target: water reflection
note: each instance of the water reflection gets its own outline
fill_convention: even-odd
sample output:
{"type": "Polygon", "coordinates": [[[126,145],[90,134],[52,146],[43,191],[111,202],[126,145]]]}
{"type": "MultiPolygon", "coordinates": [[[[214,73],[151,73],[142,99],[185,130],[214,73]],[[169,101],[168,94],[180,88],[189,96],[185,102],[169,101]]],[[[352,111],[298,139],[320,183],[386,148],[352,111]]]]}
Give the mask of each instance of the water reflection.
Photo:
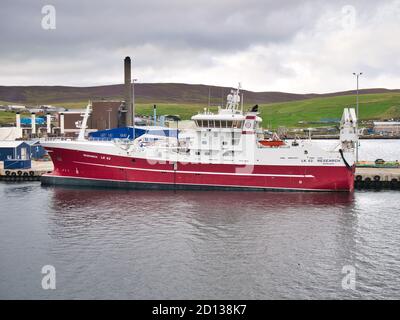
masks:
{"type": "Polygon", "coordinates": [[[51,209],[57,214],[55,222],[62,224],[76,223],[80,225],[84,219],[88,224],[92,220],[109,219],[114,220],[118,218],[127,219],[159,218],[177,221],[182,218],[188,221],[197,220],[199,224],[210,225],[244,223],[251,217],[272,215],[276,216],[294,213],[301,215],[319,211],[323,212],[326,208],[339,210],[343,212],[350,212],[354,205],[354,193],[344,193],[260,192],[205,192],[181,191],[177,192],[167,191],[142,191],[70,188],[58,187],[49,187],[52,195],[50,205],[51,209]]]}
{"type": "Polygon", "coordinates": [[[0,297],[73,298],[193,299],[303,298],[374,298],[398,296],[400,285],[397,275],[399,262],[400,220],[398,214],[399,201],[398,192],[316,193],[263,192],[191,192],[139,191],[42,187],[32,184],[17,186],[5,184],[0,186],[0,193],[4,198],[0,219],[2,283],[8,292],[0,292],[0,297]],[[45,292],[38,286],[37,271],[46,263],[57,266],[57,292],[45,292]],[[344,265],[355,265],[357,272],[357,291],[344,291],[341,286],[343,276],[341,272],[344,265]]]}
{"type": "Polygon", "coordinates": [[[102,189],[72,188],[59,187],[45,187],[52,190],[53,196],[52,198],[54,209],[61,210],[71,207],[88,207],[95,206],[100,209],[104,204],[108,205],[110,201],[115,209],[124,209],[123,211],[142,203],[157,204],[186,199],[191,203],[196,203],[200,204],[209,203],[218,203],[222,206],[227,205],[236,205],[248,207],[261,206],[265,207],[282,206],[286,207],[289,206],[301,207],[308,206],[348,206],[353,204],[354,200],[354,193],[326,192],[239,192],[215,191],[211,192],[203,191],[139,191],[111,189],[112,190],[102,189]]]}
{"type": "Polygon", "coordinates": [[[141,268],[127,268],[131,276],[137,280],[135,287],[141,289],[141,298],[202,298],[211,296],[216,298],[287,297],[304,297],[305,293],[319,292],[314,289],[331,278],[336,280],[329,285],[323,285],[324,290],[335,292],[340,289],[340,272],[344,262],[351,261],[354,248],[354,231],[357,220],[354,214],[354,194],[344,193],[251,192],[196,192],[136,191],[93,189],[76,189],[56,187],[51,189],[50,207],[52,212],[50,228],[52,237],[62,240],[64,250],[66,246],[82,259],[98,259],[101,254],[105,260],[102,266],[117,263],[104,258],[110,254],[117,257],[119,266],[129,265],[133,259],[140,262],[141,268]],[[190,284],[190,288],[178,285],[182,283],[190,284]],[[298,286],[305,281],[310,287],[298,286]],[[82,251],[83,242],[89,249],[82,251]]]}

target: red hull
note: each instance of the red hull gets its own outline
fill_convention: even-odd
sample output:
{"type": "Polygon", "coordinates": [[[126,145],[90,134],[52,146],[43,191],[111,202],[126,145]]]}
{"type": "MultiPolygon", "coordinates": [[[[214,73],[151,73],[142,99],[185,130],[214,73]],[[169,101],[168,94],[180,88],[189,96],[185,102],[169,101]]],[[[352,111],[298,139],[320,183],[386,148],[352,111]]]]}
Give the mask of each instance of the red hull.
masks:
{"type": "Polygon", "coordinates": [[[127,187],[130,182],[137,187],[153,187],[189,189],[209,188],[220,189],[254,189],[258,190],[275,189],[298,190],[333,191],[352,191],[354,187],[354,170],[350,170],[343,166],[287,166],[259,165],[248,167],[230,164],[203,164],[179,163],[175,166],[173,162],[158,163],[154,164],[144,159],[100,154],[57,148],[46,148],[49,152],[54,164],[54,171],[50,174],[45,175],[44,179],[45,183],[56,183],[57,177],[61,181],[66,181],[70,184],[101,185],[111,185],[127,187]]]}

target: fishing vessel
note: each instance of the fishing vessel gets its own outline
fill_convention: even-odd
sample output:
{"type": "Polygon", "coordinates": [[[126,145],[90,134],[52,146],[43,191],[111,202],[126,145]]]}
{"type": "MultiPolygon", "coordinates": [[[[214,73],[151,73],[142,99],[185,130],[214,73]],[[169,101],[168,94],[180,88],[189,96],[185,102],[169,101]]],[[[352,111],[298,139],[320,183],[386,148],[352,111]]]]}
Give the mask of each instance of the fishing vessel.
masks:
{"type": "Polygon", "coordinates": [[[357,120],[354,109],[344,108],[340,129],[340,140],[334,149],[326,150],[318,146],[312,140],[276,141],[267,142],[264,138],[257,106],[248,111],[244,111],[239,86],[228,95],[226,105],[214,113],[207,109],[192,117],[196,127],[191,130],[180,130],[178,135],[165,137],[145,134],[133,140],[117,139],[106,141],[92,141],[84,138],[85,118],[78,139],[49,139],[41,143],[49,153],[54,164],[54,171],[42,177],[42,184],[59,184],[140,189],[231,190],[260,190],[341,191],[352,192],[354,187],[354,154],[358,142],[357,131],[357,120]]]}

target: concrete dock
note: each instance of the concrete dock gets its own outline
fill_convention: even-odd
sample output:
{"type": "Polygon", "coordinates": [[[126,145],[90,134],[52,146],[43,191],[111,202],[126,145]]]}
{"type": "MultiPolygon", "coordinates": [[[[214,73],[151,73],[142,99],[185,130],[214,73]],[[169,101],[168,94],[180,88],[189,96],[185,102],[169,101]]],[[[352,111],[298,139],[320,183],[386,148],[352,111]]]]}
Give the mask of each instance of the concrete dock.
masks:
{"type": "Polygon", "coordinates": [[[395,189],[400,190],[400,168],[368,167],[357,167],[355,177],[355,189],[395,189]]]}

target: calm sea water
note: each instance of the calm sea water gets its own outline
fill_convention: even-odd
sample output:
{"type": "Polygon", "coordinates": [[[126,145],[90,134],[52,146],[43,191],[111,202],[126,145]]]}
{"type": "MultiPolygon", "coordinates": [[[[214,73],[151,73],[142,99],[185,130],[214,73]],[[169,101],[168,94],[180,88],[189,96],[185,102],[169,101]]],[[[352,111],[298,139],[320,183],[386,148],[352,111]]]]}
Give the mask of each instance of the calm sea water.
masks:
{"type": "Polygon", "coordinates": [[[320,298],[400,298],[400,191],[342,193],[216,192],[184,192],[136,191],[42,187],[38,182],[22,183],[0,183],[0,299],[41,299],[104,298],[141,299],[266,299],[291,298],[311,299],[320,298]],[[42,277],[41,270],[44,265],[53,265],[56,270],[56,290],[44,290],[41,285],[42,277]],[[355,271],[355,290],[342,288],[343,267],[355,271]]]}

